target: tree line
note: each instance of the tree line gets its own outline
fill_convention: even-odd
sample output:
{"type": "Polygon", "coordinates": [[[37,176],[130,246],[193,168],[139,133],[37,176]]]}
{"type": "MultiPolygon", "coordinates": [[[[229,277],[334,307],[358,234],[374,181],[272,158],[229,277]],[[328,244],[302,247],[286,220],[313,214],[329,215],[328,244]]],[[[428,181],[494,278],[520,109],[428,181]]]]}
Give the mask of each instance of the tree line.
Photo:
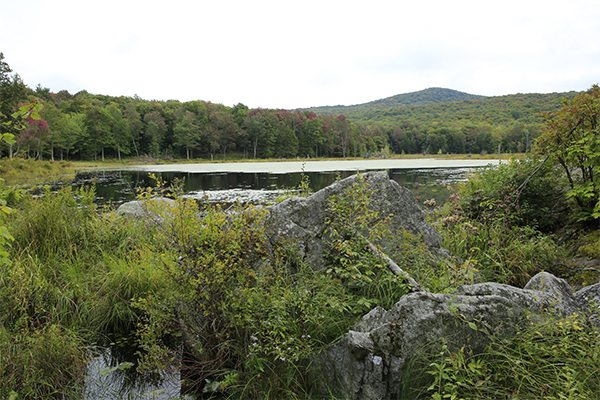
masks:
{"type": "MultiPolygon", "coordinates": [[[[66,89],[55,93],[39,85],[33,90],[24,85],[17,74],[9,76],[10,68],[0,59],[3,66],[0,90],[3,94],[0,106],[3,131],[10,130],[11,110],[36,98],[41,104],[41,119],[25,121],[25,129],[14,129],[15,144],[3,146],[0,155],[10,157],[26,157],[38,159],[78,159],[82,160],[146,156],[154,158],[264,158],[353,157],[388,156],[392,154],[465,153],[526,152],[541,131],[542,117],[530,118],[530,114],[505,104],[503,112],[495,112],[493,107],[481,107],[489,98],[385,109],[368,109],[360,114],[318,114],[311,110],[251,109],[240,103],[232,107],[200,100],[186,102],[145,100],[138,97],[116,97],[93,94],[83,91],[71,95],[66,89]],[[494,120],[494,115],[508,112],[511,116],[509,123],[504,119],[494,120]]],[[[534,98],[525,109],[539,110],[534,98]]],[[[560,103],[549,108],[558,109],[560,103]]]]}

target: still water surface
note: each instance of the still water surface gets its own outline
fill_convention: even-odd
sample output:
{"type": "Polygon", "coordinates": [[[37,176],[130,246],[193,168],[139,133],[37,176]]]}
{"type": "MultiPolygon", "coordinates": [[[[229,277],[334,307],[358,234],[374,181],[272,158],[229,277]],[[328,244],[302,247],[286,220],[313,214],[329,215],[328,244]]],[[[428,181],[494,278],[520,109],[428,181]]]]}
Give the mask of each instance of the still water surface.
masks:
{"type": "Polygon", "coordinates": [[[98,170],[81,173],[76,176],[76,185],[96,183],[97,203],[104,205],[109,204],[117,205],[134,199],[139,190],[154,185],[155,181],[149,177],[150,172],[170,184],[176,179],[184,181],[183,191],[187,196],[199,198],[207,196],[210,202],[229,202],[237,200],[246,203],[263,203],[274,199],[285,189],[297,188],[301,181],[303,174],[308,176],[312,190],[317,191],[331,184],[339,177],[344,178],[360,171],[379,170],[386,170],[390,178],[413,191],[414,195],[424,199],[435,198],[439,201],[445,201],[449,195],[446,185],[453,184],[466,179],[468,172],[476,168],[498,163],[498,160],[375,160],[341,161],[277,162],[152,165],[130,167],[120,170],[98,170]]]}

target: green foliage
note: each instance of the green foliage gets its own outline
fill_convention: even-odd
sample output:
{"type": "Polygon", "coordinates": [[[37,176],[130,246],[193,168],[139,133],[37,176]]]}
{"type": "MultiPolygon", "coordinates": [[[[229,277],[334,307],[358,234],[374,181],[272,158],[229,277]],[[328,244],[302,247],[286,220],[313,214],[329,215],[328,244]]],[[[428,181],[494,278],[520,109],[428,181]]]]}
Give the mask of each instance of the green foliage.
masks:
{"type": "Polygon", "coordinates": [[[538,149],[542,154],[546,154],[562,168],[570,189],[568,193],[575,201],[581,210],[577,220],[584,221],[592,221],[600,218],[600,179],[598,175],[598,167],[600,163],[600,89],[599,85],[594,85],[586,92],[582,93],[570,100],[564,100],[562,109],[553,114],[547,114],[547,120],[543,135],[538,138],[536,142],[538,149]]]}
{"type": "Polygon", "coordinates": [[[473,173],[461,189],[460,207],[469,218],[478,221],[485,221],[494,219],[503,220],[509,227],[513,225],[530,227],[546,233],[553,231],[563,226],[569,212],[565,190],[557,178],[556,169],[546,165],[541,165],[542,161],[535,157],[528,157],[524,159],[514,159],[496,166],[480,169],[473,173]]]}
{"type": "Polygon", "coordinates": [[[80,337],[71,331],[66,330],[55,324],[49,324],[31,331],[24,330],[12,335],[0,325],[0,391],[0,397],[5,398],[25,398],[40,399],[63,398],[74,398],[81,395],[81,388],[88,354],[80,337]]]}
{"type": "Polygon", "coordinates": [[[18,74],[11,75],[12,70],[4,60],[4,55],[0,51],[0,142],[13,137],[18,132],[21,119],[19,115],[14,115],[18,108],[20,102],[26,98],[25,92],[26,87],[18,74]]]}
{"type": "MultiPolygon", "coordinates": [[[[3,187],[0,190],[0,220],[2,224],[0,224],[0,266],[10,264],[11,262],[9,255],[8,247],[9,247],[14,238],[6,226],[3,224],[8,216],[14,212],[13,208],[9,207],[9,203],[13,203],[19,199],[22,191],[3,187]]],[[[2,184],[2,180],[0,178],[0,184],[2,184]]]]}
{"type": "Polygon", "coordinates": [[[308,380],[312,355],[343,335],[358,317],[377,305],[389,307],[409,290],[403,279],[390,272],[379,257],[366,249],[364,238],[372,238],[385,234],[384,222],[372,227],[376,215],[366,209],[369,193],[363,181],[339,197],[332,199],[329,206],[332,216],[329,227],[332,266],[328,273],[314,271],[302,261],[295,243],[285,243],[272,249],[265,243],[262,231],[263,211],[248,207],[225,212],[218,207],[203,209],[202,230],[196,230],[198,210],[187,206],[189,202],[176,194],[175,204],[167,207],[176,229],[164,228],[160,242],[168,241],[178,249],[178,259],[163,257],[163,266],[176,284],[174,290],[136,299],[136,305],[145,314],[145,321],[140,327],[141,342],[147,352],[144,358],[144,368],[158,368],[177,360],[178,356],[161,343],[164,333],[182,333],[191,339],[187,363],[198,377],[195,383],[207,392],[221,392],[235,397],[296,398],[310,396],[308,380]],[[369,232],[363,239],[357,232],[365,229],[369,232]],[[344,221],[354,219],[357,224],[350,226],[344,221]]]}
{"type": "Polygon", "coordinates": [[[585,236],[580,240],[584,243],[578,250],[579,253],[591,259],[600,259],[600,230],[597,230],[585,236]]]}
{"type": "Polygon", "coordinates": [[[474,354],[466,347],[450,350],[451,346],[443,342],[434,356],[414,360],[410,379],[422,379],[430,383],[420,386],[427,391],[427,396],[413,392],[410,398],[459,399],[595,399],[600,388],[600,338],[598,330],[590,327],[579,317],[575,316],[569,319],[557,320],[550,319],[542,324],[530,324],[522,328],[512,338],[490,337],[491,342],[481,354],[474,354]]]}
{"type": "MultiPolygon", "coordinates": [[[[14,246],[17,253],[27,250],[31,251],[43,261],[47,261],[49,257],[72,258],[89,256],[89,253],[81,253],[81,244],[87,242],[89,236],[97,233],[90,227],[96,216],[96,207],[94,203],[94,188],[82,188],[74,191],[68,186],[56,193],[52,193],[50,187],[45,186],[43,195],[46,201],[40,201],[30,196],[23,199],[21,205],[22,214],[17,216],[13,222],[15,241],[14,246]]],[[[100,249],[93,250],[96,254],[100,249]]]]}
{"type": "Polygon", "coordinates": [[[10,255],[13,264],[4,266],[0,271],[0,328],[0,395],[14,390],[19,396],[37,398],[50,398],[50,393],[72,397],[81,386],[81,378],[89,352],[86,346],[98,336],[119,332],[124,333],[134,328],[139,320],[139,311],[131,306],[131,298],[167,290],[168,282],[157,265],[157,256],[140,250],[141,244],[152,240],[152,229],[143,229],[135,220],[127,224],[113,213],[98,214],[93,205],[93,189],[75,191],[67,188],[55,193],[48,191],[41,197],[24,196],[6,222],[15,239],[10,255]]]}
{"type": "MultiPolygon", "coordinates": [[[[313,355],[345,333],[351,323],[356,319],[352,313],[352,306],[357,299],[335,280],[328,276],[300,264],[292,267],[297,271],[293,274],[282,270],[267,275],[248,290],[248,297],[238,325],[246,328],[246,336],[240,351],[244,356],[242,372],[239,377],[244,384],[238,387],[241,397],[254,398],[263,394],[270,398],[303,398],[308,395],[310,388],[306,378],[310,368],[310,361],[313,355]]],[[[294,249],[290,248],[285,256],[293,258],[294,249]]],[[[279,267],[287,269],[291,266],[283,264],[279,267]]]]}
{"type": "Polygon", "coordinates": [[[363,176],[359,174],[355,183],[339,195],[332,195],[328,202],[328,211],[331,216],[328,220],[327,232],[330,236],[331,248],[326,254],[332,265],[325,271],[352,289],[360,298],[357,304],[362,305],[367,309],[359,311],[367,311],[378,305],[389,308],[403,295],[407,293],[407,286],[403,283],[405,279],[392,273],[381,256],[369,249],[368,244],[391,234],[388,226],[389,218],[380,219],[375,211],[368,208],[372,192],[363,176]]]}
{"type": "MultiPolygon", "coordinates": [[[[454,193],[446,205],[428,214],[429,221],[437,227],[443,239],[443,246],[466,261],[465,270],[470,271],[467,265],[471,265],[478,270],[485,280],[515,285],[523,287],[534,274],[543,270],[552,271],[562,263],[568,253],[567,249],[559,245],[553,238],[528,225],[519,225],[524,217],[530,218],[530,214],[520,214],[520,210],[510,200],[510,196],[482,201],[484,190],[478,189],[473,191],[470,181],[459,193],[454,193]]],[[[501,178],[484,171],[483,176],[490,177],[489,181],[478,177],[474,184],[478,187],[483,184],[502,188],[501,178]]],[[[489,193],[495,194],[492,189],[489,193]]],[[[502,196],[503,190],[498,194],[502,196]]]]}

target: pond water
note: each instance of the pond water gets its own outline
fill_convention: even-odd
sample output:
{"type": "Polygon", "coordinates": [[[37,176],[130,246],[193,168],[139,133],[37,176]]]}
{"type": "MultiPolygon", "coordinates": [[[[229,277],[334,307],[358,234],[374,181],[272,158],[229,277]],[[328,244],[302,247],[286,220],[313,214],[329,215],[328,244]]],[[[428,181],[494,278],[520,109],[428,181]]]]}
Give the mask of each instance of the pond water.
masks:
{"type": "Polygon", "coordinates": [[[79,173],[74,181],[76,185],[96,184],[97,203],[102,205],[111,204],[116,206],[124,202],[133,200],[141,189],[154,185],[155,181],[148,176],[152,173],[169,184],[176,179],[184,181],[183,189],[186,196],[198,198],[207,198],[211,202],[230,202],[238,200],[244,203],[262,203],[271,201],[281,194],[283,190],[297,188],[301,181],[303,174],[308,176],[312,190],[316,191],[330,185],[339,177],[344,178],[361,171],[386,170],[391,179],[408,188],[418,197],[425,199],[434,198],[439,202],[446,201],[450,194],[446,186],[466,179],[466,174],[475,168],[484,167],[491,164],[497,164],[498,160],[373,160],[339,161],[273,162],[148,165],[129,167],[119,170],[98,170],[79,173]]]}
{"type": "MultiPolygon", "coordinates": [[[[245,203],[263,203],[271,201],[281,194],[283,189],[297,188],[304,174],[308,176],[312,190],[316,191],[330,185],[339,177],[344,178],[359,171],[386,170],[391,179],[406,187],[423,200],[433,198],[439,203],[447,200],[451,192],[445,187],[465,180],[469,171],[492,164],[498,164],[498,160],[378,160],[325,162],[321,161],[277,163],[234,163],[155,165],[134,166],[119,170],[98,170],[79,173],[72,185],[78,186],[96,183],[96,200],[99,205],[117,205],[135,199],[138,190],[155,185],[148,173],[153,173],[169,184],[176,179],[184,180],[183,190],[186,196],[197,198],[207,198],[212,202],[232,202],[238,200],[245,203]]],[[[91,362],[86,380],[86,399],[162,399],[179,398],[181,387],[178,370],[161,376],[140,376],[135,371],[136,355],[131,346],[108,343],[91,362]]]]}

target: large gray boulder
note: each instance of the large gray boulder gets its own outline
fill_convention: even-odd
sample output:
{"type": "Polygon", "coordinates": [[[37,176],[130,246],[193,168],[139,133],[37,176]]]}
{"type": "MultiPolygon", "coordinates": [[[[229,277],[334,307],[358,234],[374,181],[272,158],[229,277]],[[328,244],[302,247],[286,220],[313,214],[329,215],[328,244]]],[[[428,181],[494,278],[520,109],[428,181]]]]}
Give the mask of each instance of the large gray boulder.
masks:
{"type": "MultiPolygon", "coordinates": [[[[327,245],[328,237],[326,233],[327,221],[330,214],[327,210],[328,202],[334,195],[338,196],[358,182],[358,176],[354,175],[345,179],[338,181],[306,198],[293,197],[271,207],[265,223],[266,235],[273,246],[284,243],[293,243],[299,251],[299,255],[315,269],[320,270],[325,266],[324,251],[327,245]]],[[[436,230],[427,222],[412,192],[389,178],[386,171],[363,173],[364,182],[373,193],[370,197],[369,208],[377,213],[379,219],[391,218],[388,226],[392,232],[391,238],[383,239],[378,243],[388,255],[393,256],[397,247],[401,245],[394,234],[403,228],[416,235],[421,235],[422,240],[429,248],[432,254],[438,257],[448,256],[449,252],[441,247],[442,239],[436,230]]]]}
{"type": "Polygon", "coordinates": [[[429,344],[445,339],[452,350],[466,345],[475,353],[482,351],[489,342],[488,332],[508,337],[516,333],[517,327],[529,319],[538,320],[551,316],[567,317],[580,312],[579,303],[566,282],[548,273],[540,273],[532,278],[524,289],[496,283],[484,283],[459,287],[454,294],[439,294],[423,292],[412,293],[403,297],[388,311],[378,307],[360,319],[354,327],[337,342],[325,349],[317,358],[318,376],[314,384],[322,389],[324,393],[332,393],[334,397],[346,399],[394,399],[399,397],[408,361],[429,344]]]}

